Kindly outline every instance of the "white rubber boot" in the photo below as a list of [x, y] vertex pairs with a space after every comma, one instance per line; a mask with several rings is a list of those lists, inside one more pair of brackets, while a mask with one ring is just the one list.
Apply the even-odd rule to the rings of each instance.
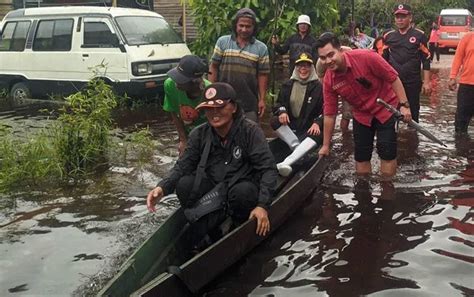
[[281, 176], [285, 176], [285, 177], [290, 175], [292, 171], [292, 169], [291, 165], [301, 158], [313, 148], [318, 144], [311, 138], [307, 136], [296, 148], [289, 156], [287, 156], [283, 162], [277, 164], [277, 168]]
[[290, 148], [293, 151], [300, 143], [297, 137], [294, 132], [290, 129], [288, 125], [282, 125], [277, 129], [275, 131], [279, 138], [285, 142]]

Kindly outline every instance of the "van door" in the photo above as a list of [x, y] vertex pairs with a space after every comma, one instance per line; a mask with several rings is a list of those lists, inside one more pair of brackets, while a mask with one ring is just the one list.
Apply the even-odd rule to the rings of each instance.
[[94, 72], [99, 76], [109, 79], [112, 82], [124, 82], [129, 81], [127, 56], [122, 41], [120, 41], [116, 30], [109, 19], [104, 17], [83, 17], [82, 40], [80, 48], [81, 56], [81, 71], [87, 73], [89, 77], [93, 76]]
[[25, 53], [23, 55], [23, 60], [19, 67], [22, 71], [28, 75], [33, 93], [40, 95], [62, 93], [66, 90], [73, 89], [71, 81], [75, 79], [77, 75], [70, 69], [74, 69], [71, 57], [74, 51], [73, 46], [73, 36], [74, 18], [65, 16], [58, 18], [46, 18], [35, 21], [36, 27], [32, 33], [34, 36], [31, 46], [27, 40]]

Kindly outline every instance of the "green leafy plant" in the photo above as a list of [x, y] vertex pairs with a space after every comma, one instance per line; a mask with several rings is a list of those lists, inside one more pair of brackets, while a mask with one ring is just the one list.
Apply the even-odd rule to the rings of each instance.
[[84, 172], [106, 162], [106, 155], [109, 144], [109, 130], [112, 124], [111, 111], [117, 104], [112, 88], [101, 79], [92, 79], [85, 89], [66, 98], [67, 105], [61, 109], [61, 114], [58, 118], [55, 130], [54, 144], [57, 152], [59, 161], [66, 175], [74, 175], [86, 173]]
[[133, 152], [133, 158], [136, 162], [135, 163], [137, 168], [141, 169], [147, 164], [149, 164], [152, 158], [155, 151], [156, 146], [153, 141], [153, 136], [148, 127], [139, 130], [130, 134], [124, 139], [128, 146], [127, 150]]
[[[359, 0], [355, 2], [355, 11], [354, 16], [355, 22], [360, 24], [367, 29], [375, 23], [378, 24], [379, 29], [393, 27], [394, 19], [393, 12], [394, 6], [400, 3], [400, 1], [392, 0], [381, 1]], [[413, 0], [402, 2], [411, 5], [413, 12], [413, 19], [416, 25], [416, 27], [422, 30], [428, 35], [430, 31], [432, 22], [436, 21], [440, 11], [445, 8], [468, 8], [468, 1], [464, 0]], [[343, 20], [342, 26], [347, 28], [350, 20], [350, 1], [345, 1], [340, 4], [341, 19]]]
[[47, 183], [62, 175], [62, 171], [57, 162], [56, 155], [48, 134], [43, 131], [26, 141], [15, 136], [9, 129], [1, 128], [0, 133], [1, 140], [0, 145], [0, 192], [13, 187], [22, 187], [34, 185], [40, 183]]
[[268, 44], [272, 34], [278, 34], [282, 40], [296, 32], [296, 21], [299, 14], [308, 14], [311, 18], [313, 35], [332, 28], [337, 25], [338, 13], [338, 0], [332, 0], [325, 1], [305, 0], [240, 0], [236, 1], [230, 0], [192, 0], [188, 3], [192, 9], [196, 25], [200, 28], [198, 38], [191, 45], [192, 51], [198, 55], [209, 57], [219, 36], [231, 33], [231, 21], [236, 12], [241, 8], [246, 7], [252, 8], [257, 13], [259, 33], [257, 38]]

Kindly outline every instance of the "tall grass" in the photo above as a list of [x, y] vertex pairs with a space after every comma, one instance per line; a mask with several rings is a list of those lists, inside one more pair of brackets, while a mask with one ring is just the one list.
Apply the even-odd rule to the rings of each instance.
[[[62, 182], [77, 181], [107, 165], [111, 156], [112, 148], [111, 128], [113, 124], [112, 111], [118, 104], [112, 88], [100, 79], [93, 79], [88, 84], [87, 88], [66, 98], [66, 103], [59, 111], [59, 115], [56, 121], [36, 134], [20, 139], [8, 128], [0, 124], [0, 179], [0, 192], [5, 192], [18, 188], [57, 185]], [[153, 144], [149, 130], [145, 129], [128, 135], [125, 140], [127, 144], [123, 149], [129, 151], [124, 154], [133, 154], [133, 158], [139, 168], [152, 157]]]
[[66, 105], [61, 109], [61, 113], [53, 129], [53, 142], [63, 174], [69, 176], [81, 175], [107, 162], [106, 157], [109, 145], [109, 131], [112, 124], [111, 111], [117, 104], [112, 88], [102, 80], [98, 79], [93, 79], [83, 91], [74, 94], [66, 98]]

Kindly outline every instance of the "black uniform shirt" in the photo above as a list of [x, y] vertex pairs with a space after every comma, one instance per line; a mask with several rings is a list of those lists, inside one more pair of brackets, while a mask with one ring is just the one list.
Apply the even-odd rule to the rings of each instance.
[[399, 74], [399, 76], [403, 84], [417, 83], [421, 82], [421, 63], [424, 70], [430, 70], [430, 63], [429, 59], [430, 55], [427, 45], [427, 38], [424, 33], [424, 32], [418, 29], [410, 28], [405, 34], [401, 34], [398, 30], [391, 30], [384, 34], [384, 47], [383, 56]]
[[300, 53], [305, 52], [311, 54], [314, 60], [312, 61], [316, 62], [317, 52], [315, 48], [316, 39], [308, 33], [302, 39], [300, 34], [296, 33], [288, 38], [283, 45], [276, 45], [275, 48], [276, 52], [283, 54], [289, 51], [290, 61], [290, 69], [294, 69], [294, 63], [298, 57]]

